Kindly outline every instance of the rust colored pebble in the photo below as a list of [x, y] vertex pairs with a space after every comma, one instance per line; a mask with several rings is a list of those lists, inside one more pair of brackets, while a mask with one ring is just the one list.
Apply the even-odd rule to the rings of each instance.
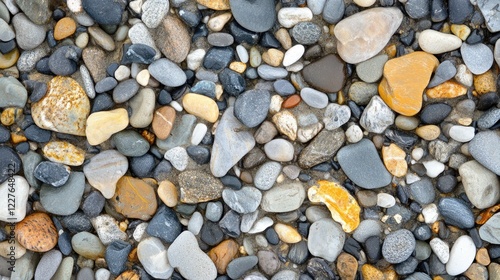
[[152, 123], [152, 128], [157, 138], [164, 140], [169, 136], [173, 126], [175, 120], [176, 114], [175, 110], [169, 106], [165, 106], [160, 108], [155, 111]]
[[289, 96], [282, 104], [282, 108], [288, 109], [296, 107], [301, 101], [301, 99], [299, 95], [297, 94], [296, 94]]
[[54, 39], [59, 40], [61, 40], [70, 36], [74, 34], [76, 30], [76, 24], [74, 20], [70, 17], [66, 17], [61, 19], [56, 23], [54, 30]]
[[16, 225], [15, 231], [18, 242], [27, 249], [36, 252], [46, 252], [54, 248], [57, 243], [58, 237], [57, 231], [50, 217], [44, 213], [38, 212], [30, 215]]

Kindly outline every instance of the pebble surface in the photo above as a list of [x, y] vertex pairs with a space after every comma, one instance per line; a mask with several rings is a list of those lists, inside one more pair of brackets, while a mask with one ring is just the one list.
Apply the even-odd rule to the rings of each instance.
[[127, 1], [105, 0], [0, 0], [0, 200], [0, 258], [0, 279], [244, 279], [248, 280], [329, 279], [500, 279], [500, 180], [500, 104], [498, 68], [500, 64], [500, 17], [495, 0], [380, 0], [137, 0]]

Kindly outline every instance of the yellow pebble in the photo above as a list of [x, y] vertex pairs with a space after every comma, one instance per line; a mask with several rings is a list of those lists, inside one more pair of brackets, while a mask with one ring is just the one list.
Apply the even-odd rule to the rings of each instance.
[[280, 240], [286, 243], [291, 243], [291, 244], [300, 242], [302, 239], [301, 235], [298, 232], [294, 227], [287, 225], [279, 223], [277, 224], [276, 224], [274, 228], [279, 237]]
[[234, 71], [239, 73], [243, 73], [246, 69], [246, 64], [242, 62], [234, 61], [229, 66], [230, 69]]

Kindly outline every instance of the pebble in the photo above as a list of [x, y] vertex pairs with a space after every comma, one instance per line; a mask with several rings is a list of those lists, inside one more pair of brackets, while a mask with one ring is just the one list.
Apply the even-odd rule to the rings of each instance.
[[330, 131], [324, 130], [319, 133], [310, 144], [303, 149], [300, 153], [298, 158], [298, 162], [299, 166], [306, 169], [328, 160], [337, 153], [342, 146], [345, 141], [345, 135], [342, 129], [340, 128]]
[[437, 86], [451, 79], [457, 74], [457, 70], [453, 64], [450, 60], [446, 60], [442, 62], [441, 62], [437, 68], [434, 74], [434, 75], [428, 85], [428, 88], [432, 88]]
[[278, 67], [273, 67], [266, 64], [261, 64], [263, 65], [258, 66], [257, 71], [258, 74], [262, 79], [271, 81], [284, 78], [288, 75], [288, 71], [286, 69]]
[[46, 32], [44, 26], [33, 23], [25, 14], [19, 13], [12, 18], [12, 24], [16, 32], [16, 42], [19, 47], [25, 50], [32, 50], [39, 46], [45, 39]]
[[308, 105], [314, 108], [321, 109], [325, 108], [328, 104], [328, 98], [326, 94], [317, 90], [311, 88], [305, 87], [307, 88], [303, 88], [300, 92], [300, 96], [303, 101]]
[[[438, 61], [433, 55], [418, 51], [400, 57], [389, 60], [384, 67], [384, 77], [379, 86], [379, 93], [384, 102], [393, 110], [405, 116], [413, 116], [421, 110], [422, 104], [422, 92], [427, 86], [433, 71], [438, 65]], [[419, 77], [417, 80], [415, 77]]]
[[[177, 63], [184, 61], [189, 53], [191, 39], [189, 31], [183, 21], [177, 17], [167, 14], [167, 17], [161, 17], [157, 20], [163, 20], [153, 34], [153, 38], [156, 44], [167, 59]], [[158, 8], [162, 5], [156, 5], [155, 8]], [[158, 0], [154, 2], [160, 2]]]
[[226, 270], [228, 265], [238, 254], [238, 244], [233, 240], [225, 240], [218, 245], [211, 249], [208, 253], [208, 255], [214, 263], [216, 267], [219, 274], [226, 274]]
[[452, 51], [460, 48], [462, 44], [462, 40], [456, 36], [451, 34], [448, 34], [437, 31], [430, 29], [428, 29], [421, 32], [418, 38], [418, 42], [421, 49], [428, 53], [435, 54], [439, 54]]
[[83, 164], [85, 155], [85, 151], [67, 142], [63, 141], [53, 141], [48, 143], [44, 146], [42, 150], [45, 157], [49, 159], [50, 161], [72, 166], [79, 166]]
[[57, 188], [44, 184], [42, 186], [40, 190], [40, 202], [47, 212], [58, 215], [71, 215], [77, 211], [81, 201], [85, 186], [85, 175], [81, 172], [71, 172], [68, 181], [63, 185]]
[[318, 185], [313, 186], [308, 189], [308, 197], [311, 202], [326, 204], [331, 213], [331, 217], [337, 222], [341, 224], [344, 231], [349, 233], [356, 229], [360, 222], [359, 215], [361, 210], [355, 198], [350, 195], [347, 190], [335, 182], [323, 181], [318, 181]]
[[141, 8], [142, 10], [142, 14], [141, 18], [145, 25], [149, 28], [156, 28], [160, 25], [161, 21], [167, 13], [169, 9], [169, 4], [167, 0], [167, 2], [156, 0], [148, 0], [143, 4]]
[[228, 276], [232, 279], [237, 279], [241, 277], [247, 272], [257, 265], [258, 261], [258, 257], [256, 256], [244, 256], [242, 257], [236, 258], [229, 263], [226, 271]]
[[[335, 26], [334, 33], [339, 42], [338, 47], [338, 52], [342, 59], [348, 63], [357, 64], [375, 56], [383, 49], [393, 34], [398, 28], [402, 21], [403, 15], [398, 9], [392, 8], [373, 8], [355, 14], [342, 20]], [[379, 22], [376, 28], [370, 23]]]
[[459, 173], [461, 177], [465, 192], [470, 202], [478, 209], [485, 209], [496, 204], [500, 198], [500, 184], [495, 174], [476, 161], [469, 161], [459, 166]]
[[94, 39], [95, 43], [105, 50], [108, 51], [113, 51], [115, 48], [115, 44], [113, 38], [104, 31], [101, 28], [92, 26], [88, 28], [88, 32], [93, 39]]
[[308, 8], [286, 7], [285, 8], [281, 8], [278, 12], [277, 18], [280, 25], [286, 28], [291, 28], [300, 22], [306, 22], [312, 20], [313, 16], [313, 15], [312, 11]]
[[116, 148], [119, 152], [125, 156], [137, 157], [143, 155], [149, 151], [150, 145], [139, 133], [133, 130], [125, 130], [117, 133], [112, 136], [112, 140]]
[[244, 127], [237, 119], [234, 115], [232, 108], [228, 108], [224, 113], [218, 125], [215, 135], [215, 140], [212, 148], [210, 164], [210, 168], [213, 175], [217, 177], [222, 177], [246, 154], [254, 147], [255, 141], [251, 133], [244, 130], [240, 131], [240, 128]]
[[[96, 231], [102, 243], [109, 248], [113, 248], [113, 243], [119, 242], [127, 240], [127, 234], [120, 229], [116, 220], [112, 217], [108, 215], [104, 214], [96, 217], [92, 219], [92, 226]], [[122, 247], [118, 244], [117, 246]]]
[[54, 275], [56, 272], [62, 260], [62, 255], [60, 251], [56, 250], [52, 250], [50, 251], [45, 253], [41, 258], [36, 268], [34, 276], [38, 279], [51, 279]]
[[300, 22], [293, 27], [291, 35], [299, 44], [310, 45], [316, 43], [319, 39], [321, 35], [321, 28], [317, 25], [311, 22]]
[[356, 65], [356, 73], [360, 79], [367, 83], [373, 83], [377, 81], [382, 77], [383, 73], [383, 68], [388, 59], [388, 56], [384, 54], [375, 56]]
[[412, 198], [416, 201], [421, 204], [428, 204], [434, 201], [435, 195], [435, 193], [433, 185], [431, 181], [427, 178], [423, 178], [423, 179], [411, 184], [410, 186], [410, 190]]
[[251, 187], [244, 187], [239, 190], [234, 190], [227, 188], [222, 192], [222, 196], [225, 203], [233, 210], [241, 214], [245, 214], [253, 212], [257, 209], [260, 203], [262, 198], [262, 194], [258, 189]]
[[110, 206], [114, 207], [114, 210], [128, 218], [133, 218], [137, 219], [148, 220], [153, 216], [157, 209], [156, 197], [154, 188], [143, 180], [129, 176], [123, 176], [118, 181], [116, 185], [116, 190], [114, 196], [109, 200]]
[[160, 238], [163, 241], [167, 243], [172, 243], [182, 231], [181, 225], [175, 212], [171, 208], [164, 206], [160, 206], [153, 217], [149, 222], [147, 226], [146, 231], [148, 235]]
[[[491, 127], [495, 125], [500, 119], [500, 109], [494, 108], [493, 108], [483, 114], [478, 120], [477, 124], [479, 128], [486, 129]], [[471, 136], [471, 133], [469, 133], [468, 136]], [[474, 135], [472, 135], [471, 140], [473, 136]]]
[[438, 207], [439, 213], [442, 215], [446, 223], [464, 229], [470, 228], [474, 226], [474, 216], [471, 210], [465, 203], [460, 200], [456, 198], [442, 198], [439, 200]]
[[469, 151], [473, 158], [485, 167], [490, 170], [495, 174], [500, 175], [500, 160], [499, 153], [498, 149], [493, 148], [500, 144], [500, 135], [494, 131], [484, 131], [476, 134], [474, 138], [469, 143]]
[[372, 142], [366, 139], [363, 139], [357, 143], [342, 147], [337, 154], [337, 158], [342, 168], [348, 177], [355, 183], [361, 187], [368, 189], [380, 188], [389, 184], [391, 180], [390, 173], [385, 168]]
[[387, 235], [383, 243], [382, 248], [382, 254], [386, 261], [390, 263], [396, 264], [405, 261], [412, 254], [416, 244], [415, 239], [412, 233], [408, 230], [404, 229], [400, 229], [391, 233]]
[[20, 245], [29, 250], [35, 252], [48, 252], [56, 246], [58, 237], [56, 229], [50, 217], [46, 213], [36, 212], [38, 213], [33, 213], [27, 216], [21, 221], [16, 224], [15, 228], [16, 238]]
[[[148, 70], [152, 76], [161, 83], [167, 86], [174, 87], [183, 85], [186, 81], [186, 75], [179, 66], [173, 62], [165, 58], [163, 58], [155, 61], [149, 65]], [[166, 73], [170, 73], [167, 76]]]
[[498, 232], [500, 229], [498, 225], [498, 222], [500, 218], [500, 214], [495, 214], [484, 224], [479, 228], [479, 234], [482, 240], [483, 240], [491, 244], [500, 244], [500, 240], [498, 236]]
[[152, 127], [153, 131], [158, 138], [163, 140], [170, 136], [170, 133], [174, 124], [176, 116], [175, 110], [169, 106], [164, 106], [157, 109], [154, 113], [152, 123]]
[[467, 67], [473, 74], [478, 75], [482, 74], [489, 70], [493, 64], [493, 54], [489, 47], [484, 44], [480, 43], [472, 45], [466, 44], [468, 43], [463, 43], [460, 49], [461, 54], [464, 62]]
[[445, 103], [437, 102], [439, 103], [433, 103], [429, 104], [424, 108], [420, 114], [420, 118], [422, 122], [422, 123], [429, 124], [440, 124], [450, 113], [452, 109], [453, 108], [449, 105]]
[[246, 126], [251, 128], [255, 127], [259, 125], [264, 121], [267, 116], [269, 105], [270, 107], [271, 99], [270, 92], [266, 90], [255, 89], [253, 90], [249, 90], [244, 92], [238, 96], [234, 105], [234, 115], [240, 122]]
[[307, 243], [309, 252], [314, 256], [323, 258], [328, 261], [331, 262], [335, 261], [341, 252], [344, 245], [345, 239], [345, 234], [340, 226], [332, 220], [328, 218], [323, 218], [313, 223], [310, 228], [308, 236], [308, 243]]
[[201, 279], [215, 279], [217, 275], [217, 271], [216, 267], [212, 261], [199, 247], [195, 236], [189, 231], [182, 232], [168, 248], [168, 260], [173, 268], [177, 268], [181, 275], [186, 278], [196, 278], [203, 274], [205, 276]]
[[281, 164], [271, 161], [263, 164], [257, 171], [254, 177], [253, 183], [258, 189], [263, 190], [268, 190], [275, 184], [276, 180], [281, 172], [282, 168]]
[[134, 80], [136, 79], [128, 79], [118, 83], [118, 84], [113, 90], [113, 101], [118, 104], [126, 102], [134, 96], [135, 96], [139, 89], [139, 84]]
[[[79, 84], [79, 83], [71, 78], [58, 76], [49, 81], [46, 95], [39, 101], [32, 105], [32, 113], [33, 119], [38, 126], [44, 129], [81, 136], [85, 136], [85, 129], [86, 123], [90, 110], [90, 102], [85, 92]], [[64, 115], [59, 113], [64, 111]]]
[[451, 1], [448, 6], [449, 14], [449, 19], [451, 23], [459, 24], [463, 23], [468, 16], [473, 12], [473, 7], [471, 3], [467, 1], [459, 0], [454, 0], [456, 1]]
[[476, 253], [476, 248], [472, 239], [472, 238], [467, 235], [462, 235], [456, 240], [451, 249], [450, 254], [449, 260], [446, 264], [446, 272], [451, 276], [459, 275], [467, 270], [474, 260]]
[[[180, 191], [180, 201], [184, 203], [196, 203], [209, 201], [217, 199], [221, 197], [222, 195], [223, 186], [221, 182], [209, 174], [205, 173], [201, 171], [191, 170], [193, 171], [185, 171], [181, 173], [178, 178], [178, 182]], [[204, 186], [204, 192], [202, 193], [196, 190], [201, 187], [199, 186]]]
[[399, 147], [393, 143], [388, 146], [382, 147], [382, 158], [385, 166], [389, 172], [393, 175], [397, 177], [402, 177], [407, 174], [408, 166], [406, 160], [406, 153]]
[[432, 239], [429, 243], [429, 244], [432, 249], [432, 250], [443, 264], [445, 264], [448, 262], [450, 255], [449, 248], [448, 244], [439, 238], [438, 239], [437, 237]]
[[354, 82], [349, 88], [349, 93], [348, 91], [349, 98], [357, 104], [360, 105], [367, 105], [370, 101], [373, 96], [377, 95], [378, 90], [376, 84], [370, 84], [363, 82]]
[[293, 64], [298, 61], [303, 55], [305, 51], [305, 47], [301, 44], [297, 44], [287, 50], [284, 55], [283, 62], [283, 66], [287, 67]]
[[391, 109], [389, 108], [379, 96], [373, 96], [370, 102], [366, 107], [361, 116], [360, 125], [364, 128], [369, 132], [378, 133], [383, 133], [386, 129], [388, 127], [394, 123], [395, 116]]
[[115, 241], [109, 245], [106, 249], [105, 258], [109, 269], [112, 274], [118, 275], [126, 269], [125, 264], [127, 260], [128, 255], [132, 249], [131, 245], [122, 241]]
[[261, 203], [261, 207], [264, 211], [274, 213], [280, 213], [292, 211], [298, 209], [304, 200], [306, 196], [305, 191], [301, 183], [291, 183], [287, 184], [278, 184], [263, 194]]
[[69, 177], [70, 173], [70, 169], [69, 167], [59, 163], [55, 163], [47, 161], [43, 161], [38, 164], [34, 170], [34, 174], [35, 178], [36, 178], [44, 183], [51, 185], [55, 187], [59, 187], [65, 184]]
[[[15, 186], [16, 202], [13, 209], [7, 208], [0, 210], [0, 220], [6, 222], [20, 222], [25, 218], [26, 214], [26, 206], [27, 206], [29, 190], [30, 186], [27, 181], [22, 176], [15, 175], [8, 178], [13, 180], [7, 180], [0, 184], [0, 195], [3, 195], [8, 198], [9, 190], [13, 182]], [[1, 151], [0, 154], [4, 155]], [[9, 162], [11, 165], [12, 161]]]
[[72, 18], [68, 17], [64, 17], [57, 22], [54, 28], [54, 39], [57, 40], [61, 40], [66, 38], [69, 37], [75, 33], [76, 29], [76, 24], [74, 20]]
[[157, 139], [156, 143], [159, 148], [166, 150], [179, 146], [189, 145], [189, 138], [192, 134], [192, 132], [196, 123], [196, 117], [189, 114], [184, 114], [181, 119], [174, 123], [174, 128], [171, 130], [170, 135], [166, 140]]
[[13, 107], [18, 107], [23, 108], [26, 103], [28, 95], [26, 90], [20, 82], [16, 79], [12, 77], [0, 77], [0, 108]]
[[352, 125], [346, 130], [345, 134], [347, 142], [352, 143], [356, 143], [360, 141], [363, 137], [363, 133], [361, 129], [358, 125]]
[[302, 73], [305, 81], [310, 84], [316, 89], [325, 92], [337, 92], [343, 87], [345, 78], [345, 65], [343, 61], [339, 59], [339, 57], [335, 55], [327, 55], [321, 59], [314, 62], [308, 65], [303, 69]]
[[104, 142], [110, 138], [114, 134], [124, 129], [128, 126], [129, 122], [128, 114], [126, 110], [122, 108], [118, 108], [110, 111], [105, 111], [97, 112], [90, 114], [87, 120], [87, 125], [85, 130], [87, 139], [90, 145], [98, 145]]
[[[242, 0], [231, 0], [230, 5], [232, 14], [237, 22], [243, 27], [251, 31], [256, 32], [263, 32], [267, 31], [272, 28], [276, 19], [275, 7], [275, 3], [270, 0], [258, 0], [254, 2], [250, 2]], [[248, 11], [252, 11], [252, 13], [248, 13]]]

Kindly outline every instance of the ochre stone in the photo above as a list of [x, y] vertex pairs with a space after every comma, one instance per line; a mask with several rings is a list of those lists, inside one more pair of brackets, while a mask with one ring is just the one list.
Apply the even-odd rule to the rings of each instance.
[[57, 231], [50, 217], [44, 213], [38, 212], [29, 215], [16, 225], [15, 230], [15, 235], [19, 243], [20, 244], [27, 249], [36, 252], [46, 252], [54, 248], [57, 243], [58, 237]]
[[120, 274], [115, 280], [140, 280], [140, 278], [138, 274], [135, 271], [129, 270]]
[[1, 113], [0, 118], [1, 123], [6, 126], [9, 126], [13, 124], [23, 115], [23, 111], [21, 108], [11, 107], [9, 108], [5, 108], [3, 112]]
[[408, 166], [406, 160], [406, 153], [399, 147], [395, 144], [392, 143], [388, 146], [384, 146], [382, 149], [382, 155], [384, 164], [388, 171], [393, 175], [397, 177], [403, 177], [407, 172]]
[[0, 53], [0, 69], [5, 69], [15, 65], [20, 55], [19, 50], [16, 48], [9, 52], [10, 53], [4, 54]]
[[208, 252], [208, 255], [215, 265], [219, 274], [225, 274], [227, 266], [233, 259], [237, 257], [238, 253], [239, 245], [233, 239], [229, 239], [222, 242]]
[[108, 111], [102, 111], [93, 113], [88, 117], [87, 122], [86, 132], [87, 140], [90, 145], [98, 145], [109, 139], [113, 134], [123, 130], [128, 126], [129, 122], [128, 113], [126, 109], [122, 108], [112, 110]]
[[56, 24], [54, 28], [54, 39], [59, 40], [61, 40], [70, 36], [74, 34], [76, 30], [76, 25], [75, 21], [71, 18], [70, 17], [67, 17], [60, 19]]
[[284, 101], [282, 104], [282, 108], [287, 109], [293, 108], [300, 104], [301, 100], [300, 95], [296, 94], [290, 96], [286, 99]]
[[165, 180], [160, 182], [159, 186], [157, 191], [159, 196], [163, 203], [169, 207], [174, 207], [177, 205], [178, 201], [178, 191], [175, 185], [171, 182], [167, 180]]
[[234, 71], [240, 73], [240, 74], [245, 72], [246, 68], [247, 67], [245, 63], [238, 61], [234, 61], [230, 63], [229, 68]]
[[219, 114], [219, 110], [216, 102], [212, 99], [206, 96], [192, 93], [188, 93], [183, 97], [182, 102], [184, 109], [189, 113], [205, 120], [209, 122], [213, 123], [218, 120]]
[[90, 102], [84, 90], [77, 81], [69, 77], [56, 76], [48, 83], [47, 94], [39, 101], [32, 104], [31, 111], [34, 122], [41, 128], [63, 133], [81, 136], [85, 136], [86, 120], [90, 112]]
[[473, 79], [474, 83], [475, 92], [480, 95], [490, 92], [496, 92], [497, 88], [496, 83], [496, 75], [490, 70], [480, 75], [475, 75]]
[[197, 3], [211, 9], [216, 10], [229, 10], [230, 8], [229, 0], [196, 0]]
[[373, 266], [368, 264], [364, 264], [361, 269], [363, 279], [368, 280], [378, 280], [385, 279], [383, 272]]
[[412, 116], [416, 114], [421, 110], [422, 104], [422, 98], [424, 90], [428, 84], [433, 71], [435, 70], [439, 63], [438, 59], [432, 55], [421, 51], [417, 51], [397, 58], [391, 59], [385, 64], [383, 74], [384, 77], [379, 85], [379, 93], [384, 102], [393, 110], [405, 116]]
[[349, 254], [343, 252], [338, 256], [337, 261], [336, 267], [339, 275], [342, 280], [354, 280], [358, 269], [358, 263], [355, 257]]
[[286, 243], [290, 243], [291, 244], [300, 242], [302, 239], [301, 235], [298, 232], [294, 227], [285, 224], [279, 223], [277, 223], [274, 228], [280, 240]]
[[355, 230], [358, 226], [360, 222], [360, 217], [359, 217], [361, 209], [354, 197], [350, 195], [348, 191], [340, 185], [334, 182], [321, 180], [316, 183], [318, 184], [309, 188], [308, 193], [308, 197], [311, 202], [322, 203], [326, 205], [330, 211], [333, 219], [341, 224], [344, 231], [349, 233]]
[[277, 49], [272, 48], [262, 54], [262, 60], [269, 65], [276, 67], [280, 66], [282, 62], [284, 57], [284, 53], [281, 51]]
[[51, 161], [60, 163], [72, 166], [78, 166], [82, 165], [85, 159], [85, 151], [67, 142], [63, 141], [53, 141], [46, 144], [43, 148], [43, 152], [45, 157], [46, 157]]
[[482, 265], [487, 266], [490, 264], [491, 260], [489, 256], [489, 254], [486, 248], [481, 248], [477, 251], [476, 256], [476, 262]]
[[467, 88], [459, 83], [451, 80], [443, 83], [433, 88], [431, 88], [426, 91], [426, 95], [430, 98], [438, 98], [442, 99], [449, 98], [453, 98], [464, 95], [467, 93]]
[[176, 112], [172, 107], [168, 106], [164, 106], [157, 109], [154, 114], [152, 123], [152, 127], [153, 131], [158, 139], [164, 140], [169, 136], [173, 126], [176, 116]]
[[116, 209], [116, 211], [128, 218], [148, 220], [153, 216], [157, 208], [157, 201], [154, 188], [141, 179], [135, 178], [128, 176], [123, 176], [117, 183], [115, 195], [109, 200], [110, 204]]
[[418, 136], [427, 141], [430, 141], [434, 140], [438, 138], [441, 132], [439, 127], [435, 125], [425, 125], [417, 128], [415, 131]]

